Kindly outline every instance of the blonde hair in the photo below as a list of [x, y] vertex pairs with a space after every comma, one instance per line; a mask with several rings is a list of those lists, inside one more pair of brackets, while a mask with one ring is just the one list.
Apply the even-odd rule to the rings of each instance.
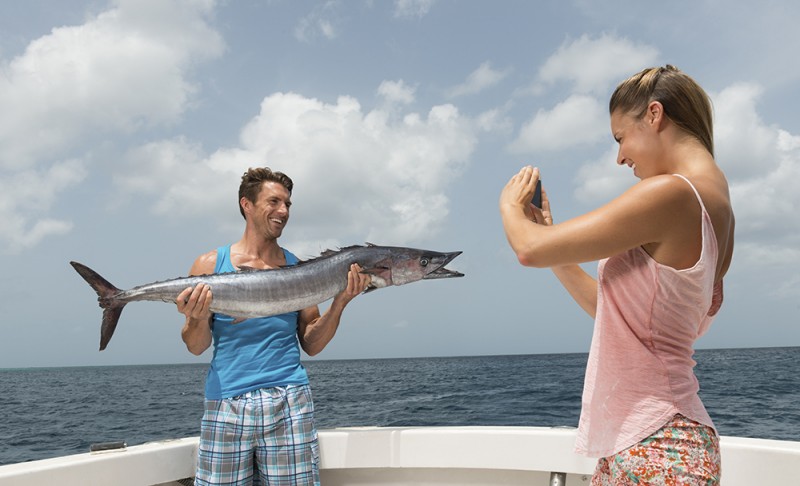
[[679, 127], [702, 143], [712, 156], [714, 155], [712, 108], [710, 99], [707, 94], [697, 82], [674, 66], [668, 64], [664, 67], [652, 67], [643, 70], [619, 84], [611, 97], [609, 104], [609, 114], [619, 110], [639, 118], [643, 117], [650, 102], [657, 101], [662, 105], [666, 116]]

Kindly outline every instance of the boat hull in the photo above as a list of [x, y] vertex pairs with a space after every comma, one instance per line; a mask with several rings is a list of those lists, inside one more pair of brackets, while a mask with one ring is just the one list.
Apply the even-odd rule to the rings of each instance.
[[[422, 486], [455, 485], [488, 486], [534, 484], [550, 484], [551, 473], [565, 473], [567, 486], [588, 485], [596, 461], [572, 453], [576, 429], [566, 428], [476, 426], [472, 427], [356, 427], [320, 430], [321, 478], [324, 486], [385, 485], [413, 484]], [[185, 480], [193, 476], [196, 462], [198, 437], [154, 442], [101, 453], [88, 453], [4, 466], [0, 466], [0, 485], [29, 486], [48, 484], [91, 486], [113, 484], [121, 486], [155, 485], [172, 486], [192, 483]], [[757, 484], [776, 486], [796, 484], [800, 459], [800, 442], [742, 438], [722, 436], [721, 440], [724, 485], [729, 486], [750, 486]]]

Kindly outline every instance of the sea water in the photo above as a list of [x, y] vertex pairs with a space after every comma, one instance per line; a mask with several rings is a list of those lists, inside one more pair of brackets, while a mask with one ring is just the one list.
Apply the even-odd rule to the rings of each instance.
[[[577, 426], [580, 410], [580, 400], [587, 354], [564, 354], [349, 360], [315, 360], [304, 362], [312, 384], [318, 428], [353, 426], [448, 426], [471, 425], [517, 426]], [[0, 465], [86, 452], [92, 443], [118, 441], [133, 445], [151, 441], [198, 435], [203, 408], [203, 388], [207, 364], [48, 368], [0, 370]], [[800, 441], [800, 347], [775, 348], [700, 350], [695, 354], [701, 396], [721, 435]]]

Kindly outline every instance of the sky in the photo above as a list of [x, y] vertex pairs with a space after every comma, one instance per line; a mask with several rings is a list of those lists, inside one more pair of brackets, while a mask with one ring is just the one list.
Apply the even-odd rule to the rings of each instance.
[[[209, 362], [211, 353], [193, 357], [179, 338], [183, 320], [173, 304], [140, 302], [127, 305], [107, 350], [98, 352], [101, 311], [93, 292], [68, 263], [84, 262], [121, 289], [187, 274], [197, 255], [240, 239], [244, 223], [238, 211], [237, 191], [241, 174], [249, 167], [265, 165], [287, 173], [295, 181], [291, 219], [279, 242], [303, 259], [331, 248], [364, 243], [464, 252], [449, 267], [467, 274], [463, 278], [420, 282], [361, 295], [347, 307], [336, 337], [316, 359], [344, 359], [588, 352], [593, 325], [548, 270], [520, 267], [505, 238], [498, 210], [500, 189], [524, 165], [538, 165], [558, 222], [603, 205], [637, 181], [628, 168], [615, 165], [616, 145], [609, 131], [608, 99], [617, 83], [646, 67], [672, 63], [696, 79], [708, 92], [714, 105], [716, 158], [728, 177], [737, 221], [735, 256], [725, 281], [726, 301], [711, 330], [696, 343], [697, 348], [800, 346], [800, 192], [795, 185], [800, 178], [800, 64], [793, 62], [800, 47], [800, 3], [790, 0], [759, 2], [700, 0], [666, 2], [561, 0], [544, 1], [362, 0], [316, 2], [281, 0], [30, 0], [0, 4], [0, 368]], [[595, 274], [595, 262], [583, 266]]]

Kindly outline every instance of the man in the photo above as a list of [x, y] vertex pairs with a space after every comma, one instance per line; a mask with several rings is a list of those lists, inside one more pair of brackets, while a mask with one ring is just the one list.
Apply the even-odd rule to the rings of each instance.
[[[331, 341], [338, 327], [344, 307], [369, 284], [370, 277], [361, 274], [357, 264], [350, 267], [346, 289], [334, 298], [328, 310], [322, 316], [317, 306], [273, 317], [249, 319], [235, 323], [232, 317], [209, 312], [213, 290], [203, 284], [185, 289], [177, 298], [177, 308], [186, 318], [181, 335], [189, 351], [198, 356], [214, 343], [214, 351], [205, 386], [205, 411], [202, 422], [196, 479], [195, 485], [234, 484], [251, 484], [255, 474], [263, 484], [300, 485], [319, 484], [317, 433], [313, 422], [313, 406], [307, 374], [300, 361], [299, 345], [310, 356], [316, 355]], [[238, 242], [198, 256], [190, 271], [191, 276], [234, 271], [239, 267], [265, 269], [297, 264], [297, 257], [277, 244], [289, 217], [293, 182], [285, 174], [265, 168], [251, 168], [243, 175], [239, 190], [240, 211], [246, 222], [243, 237]]]

